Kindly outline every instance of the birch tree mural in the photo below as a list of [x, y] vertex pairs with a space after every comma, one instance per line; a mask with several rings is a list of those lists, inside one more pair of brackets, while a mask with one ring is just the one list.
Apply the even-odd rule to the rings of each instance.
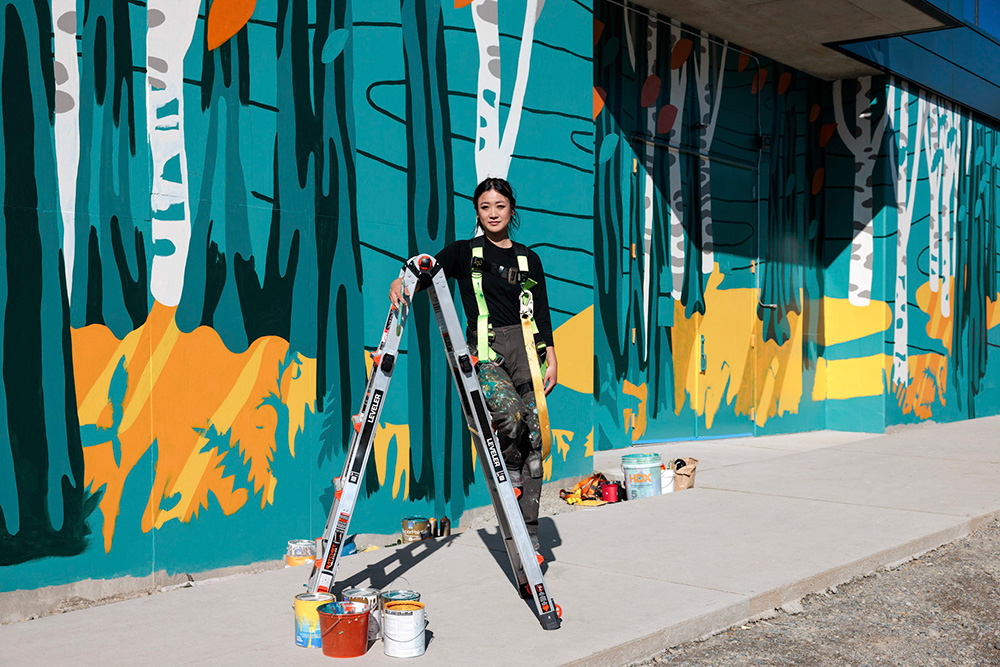
[[[675, 300], [680, 300], [683, 292], [685, 261], [685, 234], [683, 224], [683, 186], [680, 153], [672, 148], [669, 155], [669, 176], [667, 183], [669, 198], [670, 261], [672, 280], [671, 296]], [[687, 87], [687, 56], [691, 47], [691, 41], [683, 37], [679, 23], [671, 22], [669, 33], [671, 58], [670, 69], [670, 106], [677, 112], [667, 138], [670, 143], [677, 145], [682, 143], [684, 110]]]
[[75, 252], [75, 233], [76, 183], [80, 151], [79, 127], [80, 76], [77, 52], [77, 21], [75, 0], [52, 0], [55, 94], [55, 114], [54, 127], [60, 212], [62, 227], [62, 242], [63, 262], [66, 275], [68, 300], [72, 300], [72, 283]]
[[201, 0], [149, 0], [147, 7], [148, 28], [146, 38], [147, 60], [146, 88], [147, 122], [152, 168], [151, 208], [152, 214], [152, 235], [154, 255], [151, 268], [150, 289], [154, 298], [162, 304], [171, 307], [178, 305], [183, 289], [184, 273], [191, 234], [186, 152], [184, 144], [183, 69], [184, 57], [191, 43]]
[[853, 216], [853, 236], [849, 269], [848, 297], [851, 304], [857, 306], [866, 306], [870, 303], [874, 263], [874, 231], [872, 178], [887, 119], [885, 111], [873, 123], [872, 116], [875, 112], [871, 77], [861, 77], [858, 81], [855, 109], [858, 114], [853, 131], [848, 128], [845, 117], [841, 81], [833, 82], [834, 109], [838, 134], [855, 158], [855, 186]]
[[528, 78], [535, 25], [545, 0], [527, 0], [514, 87], [505, 126], [501, 134], [499, 116], [501, 89], [501, 63], [499, 33], [499, 11], [498, 0], [474, 0], [471, 6], [479, 53], [476, 147], [475, 158], [478, 182], [487, 177], [506, 178], [518, 132]]
[[[914, 136], [911, 142], [909, 109], [911, 104], [911, 97], [905, 85], [889, 85], [889, 108], [893, 107], [893, 102], [898, 100], [895, 110], [895, 115], [898, 151], [896, 184], [897, 230], [896, 269], [895, 278], [893, 370], [892, 381], [894, 385], [905, 387], [909, 384], [908, 357], [908, 321], [907, 251], [919, 179], [920, 156], [924, 146], [923, 135], [928, 115], [928, 106], [922, 94], [917, 95], [917, 117]], [[935, 209], [935, 195], [931, 192], [931, 210]]]
[[702, 258], [701, 269], [703, 273], [711, 273], [714, 268], [714, 249], [712, 224], [711, 163], [707, 156], [711, 149], [717, 123], [722, 94], [728, 44], [724, 42], [716, 61], [712, 56], [716, 51], [706, 32], [702, 30], [695, 65], [695, 79], [698, 95], [697, 100], [700, 117], [699, 128], [699, 173], [698, 180], [701, 227], [701, 252]]

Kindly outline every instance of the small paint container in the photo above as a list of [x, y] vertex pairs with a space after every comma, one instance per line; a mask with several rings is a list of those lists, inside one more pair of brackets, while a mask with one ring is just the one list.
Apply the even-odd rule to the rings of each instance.
[[293, 605], [295, 618], [295, 644], [300, 647], [311, 648], [321, 648], [321, 639], [318, 610], [321, 605], [334, 601], [334, 596], [326, 593], [303, 593], [295, 596], [295, 600]]
[[366, 587], [364, 588], [353, 588], [345, 589], [342, 593], [342, 599], [346, 602], [354, 602], [366, 604], [370, 611], [370, 616], [368, 628], [368, 640], [373, 641], [379, 638], [381, 634], [381, 617], [379, 599], [379, 590], [374, 588]]

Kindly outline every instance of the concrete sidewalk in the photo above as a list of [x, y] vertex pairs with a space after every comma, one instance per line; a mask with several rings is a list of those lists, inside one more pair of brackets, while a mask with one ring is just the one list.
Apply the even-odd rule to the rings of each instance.
[[[545, 580], [564, 613], [560, 631], [543, 632], [527, 603], [518, 597], [507, 572], [509, 565], [494, 528], [343, 558], [339, 578], [347, 584], [385, 587], [400, 575], [427, 603], [430, 637], [421, 665], [512, 664], [619, 665], [649, 657], [665, 647], [730, 627], [758, 614], [958, 538], [1000, 513], [1000, 417], [943, 425], [930, 425], [883, 436], [826, 432], [762, 438], [668, 444], [634, 449], [660, 452], [665, 459], [688, 455], [699, 459], [695, 489], [649, 499], [581, 510], [542, 519], [543, 554], [549, 558]], [[330, 664], [320, 651], [297, 648], [293, 643], [292, 600], [308, 576], [308, 568], [287, 568], [0, 627], [0, 664], [7, 666], [68, 660], [77, 665], [160, 664]], [[595, 453], [595, 469], [613, 474], [625, 450]], [[357, 664], [395, 664], [377, 642]]]

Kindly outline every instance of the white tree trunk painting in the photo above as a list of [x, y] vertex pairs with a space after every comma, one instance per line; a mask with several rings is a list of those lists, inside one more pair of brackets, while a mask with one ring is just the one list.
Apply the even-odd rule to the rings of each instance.
[[886, 113], [895, 106], [895, 111], [898, 151], [897, 156], [897, 172], [895, 182], [897, 217], [897, 242], [896, 258], [894, 338], [892, 383], [906, 387], [909, 383], [908, 358], [908, 322], [907, 251], [919, 179], [920, 158], [923, 147], [923, 134], [928, 115], [928, 106], [922, 95], [917, 95], [917, 117], [915, 134], [911, 142], [909, 112], [911, 97], [905, 86], [899, 87], [889, 84], [889, 102]]
[[66, 277], [67, 298], [71, 303], [73, 269], [75, 257], [75, 229], [76, 185], [80, 151], [79, 128], [79, 98], [80, 76], [77, 51], [77, 27], [76, 0], [52, 0], [52, 14], [54, 37], [55, 116], [54, 129], [58, 187], [62, 228], [63, 261]]
[[149, 0], [147, 7], [147, 37], [146, 107], [148, 134], [152, 164], [151, 200], [153, 252], [150, 286], [152, 296], [164, 306], [176, 306], [179, 302], [183, 287], [185, 268], [191, 234], [186, 155], [184, 141], [183, 60], [194, 34], [200, 0]]
[[714, 269], [714, 245], [713, 241], [710, 160], [706, 156], [710, 151], [716, 128], [722, 94], [728, 43], [724, 43], [715, 66], [712, 61], [713, 46], [706, 32], [702, 30], [695, 70], [695, 79], [698, 92], [698, 105], [700, 117], [699, 155], [699, 190], [702, 243], [701, 252], [702, 256], [701, 269], [703, 273], [711, 273]]
[[838, 133], [841, 139], [855, 157], [856, 166], [853, 218], [853, 236], [850, 259], [848, 297], [851, 304], [857, 306], [866, 306], [870, 304], [873, 275], [874, 253], [874, 230], [872, 178], [887, 119], [887, 112], [880, 115], [872, 127], [872, 114], [871, 77], [861, 77], [857, 82], [855, 111], [858, 115], [854, 132], [846, 126], [842, 95], [842, 81], [833, 82], [834, 108]]
[[[648, 140], [645, 144], [644, 167], [644, 182], [643, 271], [642, 285], [643, 305], [643, 358], [646, 359], [648, 355], [650, 308], [650, 271], [652, 236], [654, 217], [654, 199], [655, 145]], [[655, 12], [650, 12], [646, 46], [647, 64], [647, 79], [656, 75], [657, 67], [657, 51], [656, 47], [657, 27], [657, 18]], [[646, 110], [647, 133], [652, 140], [656, 135], [656, 117], [657, 105], [655, 99], [650, 102]]]
[[927, 165], [930, 194], [928, 241], [928, 283], [930, 291], [938, 293], [940, 286], [941, 213], [946, 205], [942, 197], [942, 179], [944, 168], [944, 161], [941, 151], [941, 137], [947, 133], [942, 131], [942, 126], [945, 120], [944, 110], [934, 100], [930, 104], [928, 130], [925, 136]]
[[953, 237], [958, 206], [958, 173], [962, 145], [960, 131], [960, 115], [950, 103], [945, 109], [945, 136], [943, 152], [943, 166], [941, 204], [942, 210], [940, 221], [940, 236], [941, 244], [939, 257], [941, 290], [940, 303], [940, 312], [943, 317], [951, 317], [951, 284], [953, 260]]
[[479, 57], [475, 159], [477, 175], [479, 182], [488, 177], [506, 178], [517, 138], [529, 73], [534, 30], [543, 3], [538, 0], [527, 0], [515, 82], [505, 127], [501, 136], [499, 116], [501, 85], [501, 63], [499, 33], [499, 9], [497, 0], [474, 0], [471, 5], [474, 26], [477, 38]]
[[[682, 295], [685, 264], [685, 236], [683, 226], [683, 187], [680, 154], [676, 149], [669, 149], [669, 174], [667, 189], [670, 194], [669, 200], [670, 262], [672, 281], [672, 298], [679, 301]], [[679, 68], [669, 70], [670, 103], [676, 110], [676, 116], [668, 138], [669, 143], [677, 145], [682, 143], [683, 114], [687, 83], [687, 62], [685, 61]], [[683, 36], [679, 23], [671, 22], [670, 29], [670, 54]]]

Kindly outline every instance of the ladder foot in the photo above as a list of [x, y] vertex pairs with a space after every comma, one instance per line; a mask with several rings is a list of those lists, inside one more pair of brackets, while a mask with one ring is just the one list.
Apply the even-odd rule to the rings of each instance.
[[557, 612], [554, 610], [540, 615], [539, 620], [544, 630], [554, 630], [559, 629], [561, 625], [561, 621]]

